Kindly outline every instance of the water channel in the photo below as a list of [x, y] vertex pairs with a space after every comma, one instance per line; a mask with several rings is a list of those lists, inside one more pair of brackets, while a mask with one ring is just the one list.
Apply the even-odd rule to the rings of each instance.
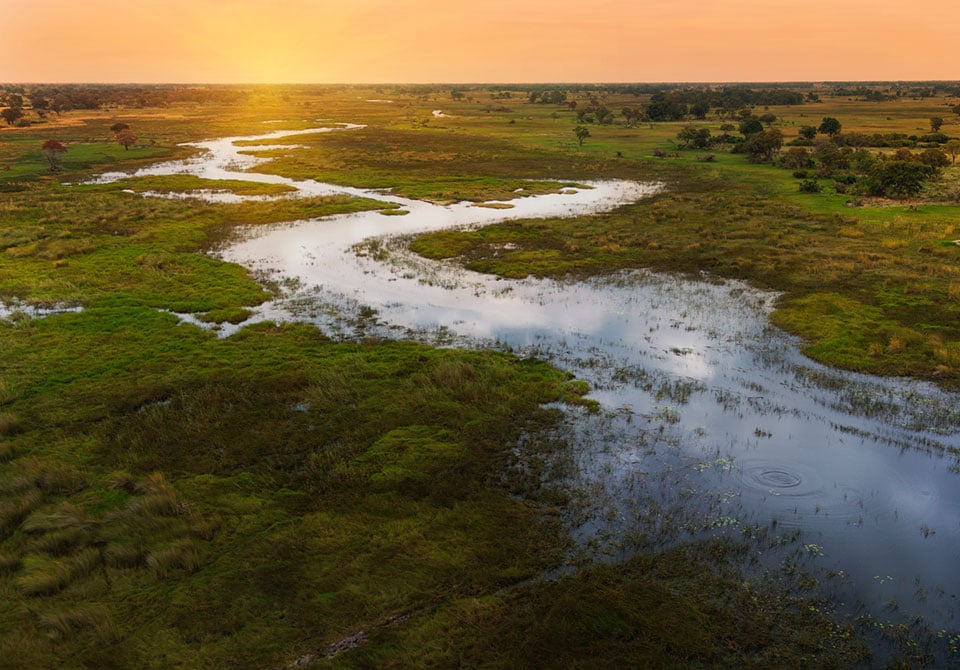
[[[342, 194], [370, 198], [401, 206], [409, 214], [389, 217], [374, 211], [255, 228], [217, 254], [285, 287], [281, 296], [255, 309], [251, 320], [305, 320], [335, 337], [377, 336], [418, 339], [432, 344], [498, 348], [544, 359], [589, 382], [601, 413], [570, 411], [564, 429], [576, 455], [568, 483], [583, 493], [570, 516], [574, 534], [593, 555], [615, 559], [634, 551], [716, 532], [761, 539], [773, 547], [785, 536], [851, 612], [899, 622], [920, 616], [936, 631], [960, 629], [960, 471], [954, 450], [960, 448], [960, 398], [923, 382], [872, 377], [828, 369], [802, 356], [799, 341], [770, 326], [768, 317], [777, 297], [736, 282], [684, 278], [638, 271], [588, 281], [510, 280], [465, 271], [455, 263], [428, 262], [405, 249], [409, 237], [423, 231], [487, 224], [514, 218], [575, 216], [637, 201], [662, 187], [657, 184], [598, 182], [552, 194], [516, 198], [503, 210], [461, 203], [443, 206], [373, 191], [256, 173], [256, 152], [272, 146], [235, 146], [238, 139], [264, 142], [304, 133], [346, 132], [358, 126], [343, 124], [322, 129], [277, 132], [196, 143], [198, 157], [144, 168], [135, 175], [184, 174], [294, 186], [297, 197]], [[108, 182], [131, 175], [111, 172], [98, 178]], [[223, 323], [219, 334], [227, 336], [238, 328]], [[192, 194], [215, 200], [218, 194]]]

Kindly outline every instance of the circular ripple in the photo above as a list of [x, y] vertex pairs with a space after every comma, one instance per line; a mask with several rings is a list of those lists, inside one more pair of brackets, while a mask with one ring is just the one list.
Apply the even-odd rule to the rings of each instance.
[[798, 474], [781, 469], [777, 469], [755, 468], [748, 473], [750, 477], [757, 485], [778, 489], [791, 489], [799, 486], [803, 481], [802, 477]]
[[741, 481], [745, 490], [751, 490], [765, 496], [770, 495], [794, 498], [811, 496], [816, 497], [824, 497], [825, 486], [823, 474], [805, 464], [787, 461], [773, 462], [764, 460], [743, 463]]

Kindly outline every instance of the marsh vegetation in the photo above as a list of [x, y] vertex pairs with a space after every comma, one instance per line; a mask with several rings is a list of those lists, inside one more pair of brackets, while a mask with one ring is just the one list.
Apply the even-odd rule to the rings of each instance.
[[[220, 666], [474, 664], [529, 667], [548, 657], [563, 666], [601, 657], [627, 665], [698, 664], [734, 667], [954, 662], [960, 645], [954, 625], [957, 451], [954, 205], [937, 203], [957, 168], [948, 165], [922, 202], [860, 201], [834, 187], [800, 194], [791, 171], [724, 151], [708, 161], [674, 143], [678, 132], [704, 109], [682, 89], [586, 88], [368, 90], [318, 87], [242, 91], [200, 99], [164, 98], [167, 107], [51, 114], [0, 133], [0, 293], [4, 298], [0, 400], [0, 589], [6, 602], [0, 653], [24, 666]], [[845, 131], [914, 134], [938, 114], [948, 139], [957, 125], [946, 112], [953, 89], [919, 88], [881, 102], [839, 89], [736, 91], [706, 102], [719, 130], [746, 105], [765, 106], [787, 139], [821, 117], [838, 117]], [[69, 148], [55, 178], [39, 148], [53, 134]], [[112, 130], [120, 117], [136, 129], [139, 143], [120, 151]], [[346, 132], [313, 133], [317, 117], [334, 118]], [[933, 380], [877, 379], [836, 368]], [[247, 142], [205, 141], [238, 134], [264, 136]], [[591, 129], [580, 146], [572, 130], [580, 123]]]

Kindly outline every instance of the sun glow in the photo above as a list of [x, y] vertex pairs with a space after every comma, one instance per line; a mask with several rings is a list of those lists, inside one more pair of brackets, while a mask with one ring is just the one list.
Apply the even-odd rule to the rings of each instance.
[[322, 0], [234, 0], [48, 1], [41, 4], [1, 0], [0, 43], [7, 47], [0, 81], [277, 82], [526, 81], [675, 81], [899, 79], [950, 79], [959, 76], [946, 54], [952, 27], [960, 22], [960, 6], [952, 0], [928, 0], [922, 11], [899, 0], [772, 0], [718, 0], [695, 8], [664, 0], [601, 0], [587, 4], [570, 0], [487, 0], [483, 3], [367, 0], [334, 3]]

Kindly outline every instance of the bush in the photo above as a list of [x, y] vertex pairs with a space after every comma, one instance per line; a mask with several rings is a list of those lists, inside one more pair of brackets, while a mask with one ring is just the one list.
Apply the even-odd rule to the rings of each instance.
[[792, 174], [793, 177], [797, 179], [806, 179], [808, 176], [808, 170], [795, 170]]
[[820, 193], [822, 190], [822, 188], [816, 180], [812, 179], [806, 179], [800, 183], [798, 188], [799, 192], [804, 193]]
[[919, 160], [925, 165], [936, 168], [946, 167], [950, 165], [951, 161], [945, 152], [937, 148], [928, 148], [920, 153]]
[[901, 199], [916, 195], [921, 191], [926, 180], [933, 178], [939, 174], [937, 168], [926, 165], [918, 161], [894, 160], [887, 160], [877, 164], [870, 173], [871, 180], [870, 191], [875, 195]]

